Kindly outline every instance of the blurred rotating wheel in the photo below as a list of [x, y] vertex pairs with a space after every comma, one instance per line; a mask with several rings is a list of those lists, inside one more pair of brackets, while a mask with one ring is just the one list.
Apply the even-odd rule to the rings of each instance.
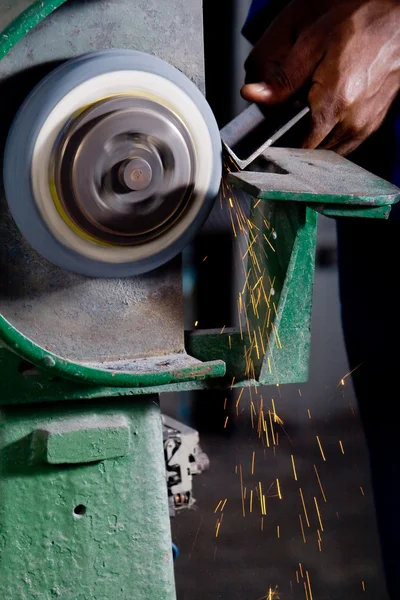
[[11, 128], [5, 149], [4, 166], [4, 185], [9, 209], [21, 233], [39, 254], [60, 267], [91, 277], [126, 277], [151, 271], [172, 259], [190, 242], [208, 217], [219, 188], [221, 176], [221, 145], [219, 131], [212, 112], [202, 94], [186, 76], [160, 59], [131, 50], [109, 50], [89, 54], [67, 62], [52, 72], [36, 87], [20, 109]]

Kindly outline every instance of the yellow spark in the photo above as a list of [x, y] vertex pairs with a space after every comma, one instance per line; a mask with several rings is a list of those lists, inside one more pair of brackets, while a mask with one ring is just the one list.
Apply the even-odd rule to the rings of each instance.
[[300, 583], [298, 571], [296, 569], [296, 577], [297, 583]]
[[256, 208], [261, 201], [261, 199], [258, 199], [258, 200], [254, 206], [253, 205], [253, 210]]
[[228, 427], [227, 426], [228, 421], [229, 417], [229, 415], [227, 416], [226, 417], [224, 425], [224, 428]]
[[222, 507], [221, 508], [221, 512], [223, 511], [225, 506], [227, 502], [227, 498], [226, 498], [223, 503]]
[[243, 387], [240, 391], [236, 404], [236, 413], [238, 416], [238, 409], [240, 402], [244, 389]]
[[339, 444], [343, 455], [345, 453], [344, 451], [343, 444], [341, 440], [339, 440]]
[[206, 256], [204, 257], [202, 262], [205, 262], [207, 260], [208, 256]]
[[365, 495], [365, 494], [364, 490], [362, 486], [360, 486], [360, 489], [363, 496]]
[[272, 373], [271, 364], [270, 362], [270, 358], [268, 357], [267, 356], [268, 368], [270, 373]]
[[309, 419], [313, 418], [311, 416], [311, 414], [310, 409], [307, 409]]
[[243, 482], [242, 465], [239, 466], [240, 474], [240, 480], [241, 492], [242, 508], [242, 512], [244, 518], [245, 516], [245, 508], [244, 499]]
[[325, 502], [327, 502], [327, 501], [322, 485], [318, 472], [316, 465], [314, 465], [314, 469], [316, 474], [317, 479], [322, 495]]
[[316, 437], [320, 450], [323, 460], [326, 461], [326, 458], [324, 453], [322, 447], [319, 437], [320, 436], [316, 436]]
[[251, 248], [258, 238], [258, 236], [255, 236], [251, 242], [249, 243], [246, 251], [244, 255], [241, 258], [243, 262], [247, 255], [247, 254], [251, 252]]
[[301, 390], [299, 388], [298, 390], [299, 396], [302, 396]]
[[306, 587], [306, 583], [305, 581], [303, 582], [305, 593], [305, 598], [306, 600], [310, 600], [308, 594], [307, 585]]
[[314, 497], [314, 501], [318, 518], [321, 530], [323, 532], [324, 530], [321, 518], [321, 516], [318, 504], [316, 497]]
[[263, 531], [264, 525], [264, 519], [265, 518], [261, 517], [261, 531]]
[[272, 419], [271, 411], [269, 410], [268, 409], [270, 425], [271, 429], [271, 433], [273, 441], [273, 445], [276, 445], [276, 442], [274, 430], [273, 426]]
[[318, 540], [317, 543], [318, 543], [319, 551], [322, 552], [322, 545], [320, 540]]
[[263, 234], [264, 239], [265, 239], [274, 253], [276, 252], [274, 248], [269, 240], [265, 234]]
[[311, 587], [309, 575], [308, 571], [306, 571], [307, 585], [308, 583], [309, 594], [310, 600], [313, 600], [313, 597]]
[[220, 332], [220, 334], [222, 334], [226, 327], [226, 325], [224, 325]]
[[253, 451], [252, 456], [252, 461], [251, 474], [254, 475], [255, 458], [255, 451]]
[[365, 582], [363, 581], [361, 582], [363, 591], [365, 592], [366, 590]]
[[263, 354], [267, 353], [266, 352], [265, 345], [264, 347], [263, 337], [262, 335], [260, 326], [258, 324], [258, 329], [261, 345]]
[[214, 512], [215, 513], [217, 512], [219, 508], [222, 503], [222, 500], [220, 500], [215, 509]]
[[273, 410], [274, 417], [274, 421], [276, 424], [277, 420], [276, 408], [275, 405], [274, 400], [272, 397], [271, 401]]
[[250, 496], [249, 509], [250, 513], [252, 512], [253, 502], [253, 492], [252, 488], [250, 492]]
[[341, 381], [341, 385], [344, 386], [345, 385], [344, 380], [343, 378]]
[[229, 199], [228, 198], [230, 206], [233, 208], [232, 198], [230, 196]]
[[231, 344], [231, 335], [228, 336], [229, 347], [231, 350], [232, 345]]
[[306, 521], [308, 527], [310, 527], [310, 523], [308, 517], [308, 516], [304, 499], [303, 493], [301, 488], [299, 488], [299, 491], [303, 507], [303, 509]]
[[263, 276], [261, 275], [252, 289], [253, 292], [258, 286], [262, 280]]
[[279, 540], [280, 536], [280, 527], [281, 526], [277, 525], [277, 537]]
[[302, 568], [302, 565], [299, 561], [299, 567], [300, 573], [302, 578], [304, 578], [304, 576]]
[[263, 219], [263, 222], [267, 229], [270, 229], [270, 224], [265, 220], [267, 219]]
[[229, 211], [229, 213], [231, 221], [232, 229], [235, 237], [237, 237], [237, 234], [233, 219], [231, 211]]
[[303, 521], [301, 516], [299, 513], [299, 518], [301, 530], [304, 543], [306, 543], [306, 539], [304, 530]]
[[262, 485], [260, 481], [259, 484], [259, 497], [260, 501], [261, 513], [264, 514], [263, 505], [263, 500]]
[[295, 464], [294, 456], [292, 455], [291, 454], [292, 465], [295, 482], [296, 481], [298, 480]]
[[216, 534], [215, 538], [216, 537], [218, 537], [219, 531], [221, 524], [221, 522], [219, 521], [217, 521]]
[[194, 326], [197, 327], [198, 325], [198, 321], [195, 321]]
[[277, 477], [276, 482], [278, 494], [279, 499], [282, 499], [282, 496], [280, 486], [279, 480]]

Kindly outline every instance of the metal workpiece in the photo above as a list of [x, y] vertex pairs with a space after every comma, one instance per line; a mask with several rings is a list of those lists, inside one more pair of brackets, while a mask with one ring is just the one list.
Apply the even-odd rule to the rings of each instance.
[[353, 216], [362, 217], [365, 209], [369, 213], [376, 209], [376, 218], [387, 218], [392, 205], [400, 200], [400, 190], [392, 184], [358, 166], [341, 156], [331, 151], [281, 148], [270, 148], [261, 155], [259, 164], [255, 163], [256, 169], [252, 169], [253, 164], [247, 171], [233, 172], [228, 175], [228, 179], [236, 186], [257, 198], [265, 200], [293, 201], [306, 203], [316, 210], [330, 216]]
[[0, 429], [0, 597], [9, 600], [53, 599], [58, 597], [68, 600], [86, 600], [90, 598], [118, 598], [125, 600], [175, 599], [173, 564], [163, 449], [161, 414], [156, 397], [149, 395], [135, 402], [114, 400], [112, 404], [101, 401], [65, 405], [49, 404], [40, 408], [24, 406], [3, 408]]

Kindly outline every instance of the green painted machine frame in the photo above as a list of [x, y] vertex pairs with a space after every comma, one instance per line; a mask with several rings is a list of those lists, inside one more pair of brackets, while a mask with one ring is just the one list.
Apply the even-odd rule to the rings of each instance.
[[[252, 196], [248, 246], [261, 249], [255, 260], [249, 262], [245, 289], [240, 297], [242, 322], [235, 330], [185, 332], [185, 351], [195, 360], [189, 365], [135, 371], [97, 368], [83, 361], [70, 360], [36, 343], [0, 313], [0, 597], [9, 600], [39, 599], [44, 600], [108, 600], [115, 596], [123, 600], [175, 599], [171, 544], [158, 396], [159, 392], [304, 382], [308, 375], [312, 298], [318, 212], [333, 217], [387, 218], [392, 204], [400, 199], [400, 190], [330, 152], [302, 151], [274, 148], [264, 154], [264, 169], [229, 174], [230, 185]], [[33, 28], [66, 0], [21, 1], [4, 6], [6, 25], [0, 36], [1, 59]]]

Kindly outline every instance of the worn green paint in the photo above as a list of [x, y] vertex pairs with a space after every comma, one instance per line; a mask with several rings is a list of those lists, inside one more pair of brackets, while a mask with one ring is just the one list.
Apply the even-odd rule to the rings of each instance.
[[130, 388], [135, 387], [158, 386], [211, 377], [222, 377], [225, 372], [225, 364], [221, 361], [215, 361], [173, 371], [167, 370], [163, 372], [138, 374], [132, 373], [98, 369], [89, 367], [81, 363], [75, 363], [64, 359], [35, 344], [11, 325], [4, 317], [0, 316], [0, 339], [4, 347], [14, 352], [23, 359], [40, 368], [50, 370], [52, 378], [59, 377], [76, 380], [84, 383], [101, 386], [124, 387]]
[[387, 206], [387, 205], [373, 207], [355, 206], [343, 206], [341, 203], [336, 205], [325, 205], [317, 206], [313, 205], [312, 208], [324, 216], [336, 218], [370, 218], [388, 220], [391, 210], [391, 205]]
[[[156, 599], [171, 600], [175, 599], [170, 530], [163, 453], [161, 420], [157, 397], [148, 396], [134, 402], [118, 399], [113, 402], [99, 401], [75, 404], [55, 404], [11, 407], [2, 408], [0, 429], [0, 598], [10, 600], [55, 600], [104, 600], [109, 598], [151, 600]], [[41, 443], [36, 437], [38, 431], [77, 431], [83, 422], [87, 425], [96, 418], [103, 422], [109, 436], [117, 421], [129, 432], [129, 447], [121, 445], [121, 438], [115, 441], [117, 455], [124, 449], [125, 456], [93, 461], [93, 452], [84, 441], [80, 450], [51, 444], [54, 460], [49, 460], [34, 449]], [[81, 462], [77, 465], [51, 464], [61, 459], [74, 462], [78, 455], [80, 451]]]
[[[310, 346], [311, 314], [315, 259], [317, 214], [302, 204], [266, 202], [252, 210], [252, 220], [260, 234], [267, 233], [275, 251], [266, 243], [263, 252], [258, 253], [264, 289], [270, 298], [269, 303], [261, 302], [256, 313], [252, 310], [249, 298], [244, 301], [251, 307], [247, 310], [250, 327], [248, 332], [244, 319], [241, 328], [225, 330], [221, 332], [198, 331], [187, 337], [187, 347], [190, 354], [201, 360], [223, 357], [228, 369], [225, 383], [234, 387], [302, 382], [307, 380]], [[256, 285], [261, 273], [250, 266], [248, 290]], [[249, 356], [249, 348], [255, 373], [246, 370], [245, 354]], [[263, 336], [266, 353], [262, 352], [260, 335]], [[270, 236], [273, 230], [278, 234], [275, 240]], [[258, 349], [255, 348], [254, 337], [257, 341]], [[270, 296], [271, 287], [273, 281], [273, 292]]]
[[[11, 22], [0, 34], [0, 60], [32, 29], [57, 8], [66, 2], [66, 0], [40, 0], [30, 3], [32, 4]], [[0, 8], [1, 11], [1, 3]]]
[[128, 454], [130, 450], [131, 438], [129, 424], [126, 419], [111, 417], [101, 417], [93, 414], [83, 419], [75, 418], [54, 425], [50, 424], [44, 429], [40, 429], [34, 432], [32, 447], [32, 452], [47, 463], [56, 465], [69, 464], [87, 463], [122, 457]]

